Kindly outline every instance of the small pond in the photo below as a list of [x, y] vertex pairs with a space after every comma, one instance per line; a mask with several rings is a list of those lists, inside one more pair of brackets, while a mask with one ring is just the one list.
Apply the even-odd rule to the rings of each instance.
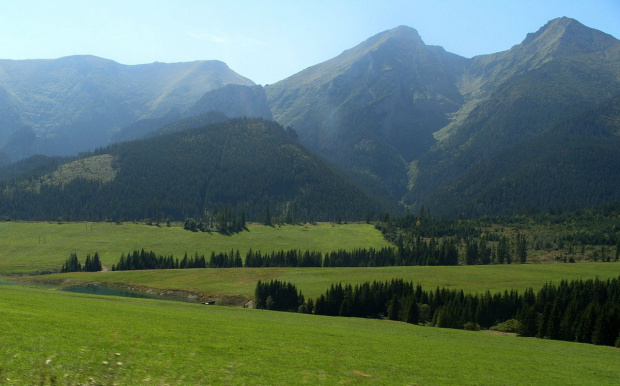
[[92, 284], [87, 284], [89, 285], [73, 286], [62, 288], [63, 291], [76, 292], [74, 293], [90, 294], [111, 296], [115, 296], [135, 298], [157, 299], [162, 300], [173, 300], [194, 303], [198, 303], [198, 299], [191, 299], [183, 297], [165, 297], [121, 289], [113, 288]]

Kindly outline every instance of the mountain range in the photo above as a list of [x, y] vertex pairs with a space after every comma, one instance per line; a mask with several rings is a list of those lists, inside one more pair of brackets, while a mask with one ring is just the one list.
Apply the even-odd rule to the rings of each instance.
[[207, 92], [232, 84], [254, 86], [253, 82], [237, 74], [220, 61], [203, 61], [171, 64], [157, 63], [129, 66], [93, 56], [72, 56], [53, 60], [0, 60], [0, 146], [14, 160], [38, 153], [49, 155], [69, 155], [108, 144], [112, 136], [126, 127], [141, 119], [158, 118], [175, 111], [185, 111]]
[[[476, 174], [476, 168], [488, 168], [490, 159], [504, 153], [511, 146], [539, 137], [562, 121], [570, 119], [615, 97], [620, 89], [620, 42], [611, 36], [586, 27], [573, 19], [562, 18], [551, 21], [508, 51], [466, 59], [447, 52], [440, 47], [426, 46], [413, 28], [401, 27], [377, 35], [358, 46], [329, 61], [312, 67], [267, 88], [268, 100], [276, 120], [295, 129], [304, 143], [348, 171], [362, 184], [386, 187], [393, 198], [415, 206], [425, 205], [434, 212], [446, 214], [453, 212], [454, 202], [439, 193], [452, 191], [458, 197], [463, 185], [470, 185], [466, 175]], [[518, 164], [520, 159], [509, 166], [516, 169], [532, 167]], [[470, 200], [463, 206], [480, 207]], [[514, 211], [514, 205], [507, 205], [506, 211]], [[511, 170], [502, 170], [497, 174], [504, 175]]]
[[[452, 54], [437, 46], [427, 46], [413, 28], [401, 26], [377, 35], [331, 59], [264, 88], [237, 74], [220, 62], [202, 62], [129, 66], [94, 57], [71, 57], [48, 61], [0, 61], [0, 140], [6, 164], [32, 154], [68, 155], [120, 141], [138, 140], [130, 146], [141, 147], [141, 138], [165, 135], [238, 117], [257, 117], [278, 122], [281, 131], [307, 151], [317, 153], [341, 170], [338, 177], [357, 185], [369, 200], [393, 211], [398, 203], [413, 210], [424, 207], [439, 215], [468, 217], [489, 214], [508, 214], [593, 205], [620, 200], [620, 110], [620, 42], [612, 36], [585, 26], [571, 18], [555, 18], [507, 51], [468, 58]], [[0, 179], [18, 179], [16, 170], [28, 172], [38, 167], [61, 163], [40, 158], [3, 168]], [[252, 142], [245, 142], [242, 151], [251, 152]]]

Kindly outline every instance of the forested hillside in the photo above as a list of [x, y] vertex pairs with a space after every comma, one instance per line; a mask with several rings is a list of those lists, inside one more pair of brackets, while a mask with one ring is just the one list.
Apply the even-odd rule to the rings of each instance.
[[[564, 18], [552, 21], [535, 34], [531, 34], [519, 45], [504, 53], [475, 61], [470, 70], [482, 79], [488, 78], [484, 86], [469, 95], [477, 105], [448, 138], [440, 142], [417, 163], [417, 174], [406, 202], [424, 205], [438, 214], [469, 215], [518, 213], [528, 209], [545, 210], [552, 206], [589, 206], [620, 199], [614, 187], [618, 185], [617, 140], [619, 111], [617, 107], [617, 93], [620, 86], [620, 68], [618, 58], [620, 42], [609, 35], [588, 28], [573, 20]], [[480, 75], [492, 62], [501, 67], [501, 71]], [[489, 98], [477, 100], [483, 89], [488, 93]], [[489, 83], [502, 82], [490, 92]]]
[[[355, 213], [355, 219], [378, 201], [392, 212], [425, 208], [433, 215], [467, 218], [479, 216], [541, 213], [554, 208], [584, 208], [620, 200], [620, 146], [620, 41], [611, 35], [587, 27], [572, 18], [556, 18], [506, 51], [464, 59], [437, 46], [426, 45], [415, 29], [402, 26], [378, 34], [337, 56], [263, 88], [234, 73], [222, 62], [201, 62], [128, 66], [95, 57], [71, 57], [45, 61], [0, 61], [0, 111], [0, 166], [34, 153], [75, 155], [79, 152], [117, 142], [169, 134], [238, 117], [274, 118], [284, 129], [278, 129], [295, 146], [297, 141], [334, 164], [355, 186], [346, 190], [356, 198], [360, 189], [372, 197], [367, 205], [351, 202], [340, 210], [321, 210], [314, 204], [336, 208], [333, 197], [295, 185], [291, 191], [283, 181], [307, 181], [304, 173], [294, 178], [278, 167], [293, 167], [288, 157], [300, 151], [314, 161], [306, 150], [276, 151], [281, 156], [259, 156], [256, 149], [269, 148], [269, 137], [256, 136], [239, 145], [251, 168], [239, 167], [240, 176], [252, 169], [255, 175], [284, 173], [280, 179], [238, 181], [228, 160], [227, 140], [217, 137], [206, 145], [204, 175], [184, 163], [185, 153], [166, 150], [151, 159], [145, 146], [164, 146], [161, 139], [107, 148], [106, 177], [97, 177], [97, 165], [89, 173], [77, 173], [71, 184], [91, 184], [79, 199], [63, 193], [79, 209], [52, 210], [57, 217], [90, 217], [153, 217], [153, 207], [164, 205], [166, 216], [181, 218], [186, 215], [202, 216], [205, 209], [217, 205], [246, 203], [253, 217], [266, 210], [266, 202], [298, 204], [275, 212], [294, 212], [307, 219]], [[176, 177], [185, 184], [210, 179], [236, 181], [233, 185], [204, 183], [191, 197], [177, 186], [157, 192], [135, 194], [151, 202], [138, 205], [119, 203], [125, 209], [98, 209], [112, 204], [102, 202], [83, 212], [90, 201], [86, 191], [117, 197], [136, 197], [107, 191], [124, 178], [123, 186], [131, 186], [130, 178], [142, 179], [145, 162], [163, 172], [184, 165], [180, 172], [200, 175]], [[5, 192], [6, 205], [17, 204], [19, 188], [45, 195], [55, 177], [37, 181], [67, 160], [38, 157], [0, 169], [0, 180], [22, 179]], [[45, 210], [24, 202], [11, 209], [15, 215], [40, 216]], [[270, 167], [254, 171], [253, 155]], [[117, 172], [113, 182], [94, 187], [110, 176], [109, 169]], [[266, 192], [261, 190], [274, 182], [279, 187]], [[223, 166], [214, 171], [208, 168], [221, 160]], [[172, 204], [175, 193], [185, 197]], [[21, 175], [35, 179], [24, 183]], [[169, 185], [153, 176], [160, 186]], [[326, 181], [311, 179], [318, 186]]]
[[0, 215], [11, 218], [49, 220], [132, 220], [149, 219], [154, 222], [162, 222], [168, 219], [182, 221], [189, 218], [201, 219], [219, 211], [225, 211], [248, 220], [268, 222], [273, 218], [281, 216], [293, 222], [304, 221], [365, 219], [369, 214], [378, 213], [382, 210], [378, 203], [364, 194], [360, 189], [347, 181], [324, 161], [301, 146], [277, 123], [255, 119], [237, 119], [143, 140], [118, 144], [98, 150], [90, 156], [60, 166], [52, 172], [43, 167], [40, 172], [32, 171], [25, 179], [5, 181], [0, 188]]
[[551, 21], [507, 51], [466, 59], [432, 46], [426, 46], [414, 29], [400, 27], [379, 34], [334, 58], [267, 87], [267, 94], [275, 119], [283, 125], [289, 125], [299, 133], [300, 141], [341, 166], [362, 186], [410, 205], [414, 211], [424, 206], [434, 214], [465, 217], [489, 214], [508, 214], [547, 210], [554, 206], [589, 206], [617, 200], [618, 173], [617, 152], [618, 124], [617, 93], [620, 88], [620, 40], [568, 18], [559, 18]]

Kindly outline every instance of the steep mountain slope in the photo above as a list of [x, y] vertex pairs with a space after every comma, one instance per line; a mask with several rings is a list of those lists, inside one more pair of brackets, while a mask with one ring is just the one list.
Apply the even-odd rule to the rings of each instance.
[[141, 119], [112, 136], [111, 142], [117, 142], [137, 139], [156, 132], [164, 126], [183, 119], [209, 114], [212, 118], [202, 124], [221, 122], [231, 118], [251, 117], [271, 120], [272, 115], [267, 104], [266, 96], [262, 86], [249, 86], [230, 84], [220, 88], [207, 92], [192, 106], [184, 112], [173, 110], [163, 116], [156, 118]]
[[272, 114], [267, 104], [267, 100], [265, 92], [262, 86], [250, 86], [235, 85], [231, 84], [214, 90], [205, 94], [186, 112], [186, 116], [196, 116], [213, 111], [220, 111], [230, 118], [249, 117], [262, 118], [268, 120], [272, 120]]
[[448, 114], [458, 110], [463, 101], [456, 85], [455, 74], [467, 61], [436, 47], [426, 46], [413, 28], [400, 27], [380, 34], [326, 62], [307, 69], [285, 80], [266, 87], [267, 97], [275, 119], [283, 125], [292, 127], [299, 135], [300, 141], [346, 169], [370, 180], [380, 180], [396, 199], [406, 191], [406, 165], [421, 155], [435, 142], [431, 134], [449, 123]]
[[0, 144], [0, 148], [17, 131], [26, 126], [36, 132], [36, 141], [31, 143], [28, 150], [12, 157], [16, 158], [37, 152], [48, 154], [72, 154], [108, 143], [111, 134], [139, 119], [160, 117], [174, 109], [183, 111], [189, 108], [206, 92], [229, 84], [254, 85], [251, 81], [238, 75], [221, 62], [209, 61], [169, 64], [158, 63], [129, 66], [93, 56], [73, 56], [52, 60], [28, 60], [22, 61], [0, 60]]
[[463, 217], [481, 216], [487, 214], [530, 214], [548, 210], [589, 207], [620, 200], [620, 125], [620, 97], [616, 97], [576, 117], [557, 124], [543, 134], [510, 146], [483, 159], [478, 165], [470, 168], [451, 184], [443, 184], [421, 202], [427, 207], [433, 207], [436, 214]]
[[[573, 194], [570, 199], [565, 198], [559, 184], [544, 189], [545, 198], [525, 205], [521, 200], [507, 200], [505, 209], [491, 193], [473, 193], [489, 189], [477, 185], [483, 181], [489, 187], [502, 185], [503, 178], [511, 173], [523, 176], [544, 176], [553, 162], [564, 162], [576, 171], [572, 176], [578, 186], [593, 182], [585, 176], [597, 176], [594, 170], [612, 151], [598, 138], [589, 137], [576, 152], [580, 153], [579, 158], [569, 159], [557, 154], [577, 145], [580, 140], [573, 137], [563, 144], [563, 137], [551, 134], [560, 123], [577, 117], [615, 96], [620, 86], [620, 42], [612, 36], [587, 27], [572, 19], [560, 18], [551, 21], [508, 51], [466, 59], [446, 52], [438, 47], [426, 46], [414, 30], [403, 26], [384, 32], [331, 60], [305, 70], [266, 89], [269, 102], [276, 120], [295, 129], [299, 134], [300, 141], [326, 156], [375, 193], [389, 192], [392, 197], [416, 208], [423, 205], [437, 213], [504, 213], [528, 206], [539, 209], [555, 205], [571, 205], [583, 192]], [[586, 199], [583, 203], [603, 202], [616, 196], [602, 193], [595, 199]], [[537, 162], [518, 162], [510, 153], [519, 154]], [[611, 179], [600, 182], [602, 191], [610, 193]], [[609, 163], [605, 173], [613, 173], [616, 163]], [[617, 113], [612, 111], [610, 120], [617, 122]], [[599, 144], [606, 155], [596, 154]], [[533, 197], [520, 190], [520, 197]], [[482, 210], [464, 210], [468, 205]], [[532, 189], [532, 184], [520, 184]]]
[[182, 220], [188, 217], [201, 218], [205, 212], [228, 206], [239, 214], [243, 211], [249, 220], [261, 220], [268, 211], [274, 217], [287, 215], [302, 220], [364, 219], [369, 212], [380, 213], [380, 206], [336, 172], [322, 159], [299, 145], [277, 123], [255, 119], [238, 119], [143, 140], [112, 145], [87, 158], [76, 160], [53, 169], [45, 168], [41, 169], [45, 174], [35, 175], [31, 170], [26, 178], [4, 183], [0, 188], [0, 216], [27, 219], [127, 219]]
[[[126, 66], [94, 57], [73, 57], [50, 61], [0, 61], [0, 163], [37, 151], [58, 155], [98, 146], [108, 141], [169, 134], [217, 122], [236, 116], [274, 117], [285, 128], [276, 130], [296, 147], [295, 139], [332, 161], [369, 194], [392, 203], [404, 202], [414, 210], [422, 206], [437, 214], [460, 216], [537, 211], [557, 206], [595, 205], [618, 198], [620, 114], [617, 106], [620, 87], [620, 40], [568, 18], [554, 19], [507, 51], [467, 59], [425, 44], [414, 29], [402, 26], [379, 34], [332, 59], [265, 88], [237, 75], [220, 62], [200, 62], [163, 65]], [[317, 206], [318, 195], [304, 202], [314, 190], [296, 187], [279, 197], [259, 183], [261, 196], [248, 195], [245, 183], [239, 182], [241, 195], [230, 202], [221, 195], [205, 201], [208, 189], [181, 199], [181, 208], [167, 194], [138, 193], [147, 200], [138, 204], [137, 193], [130, 200], [136, 211], [118, 202], [116, 211], [106, 202], [97, 204], [110, 213], [147, 217], [149, 203], [164, 202], [171, 216], [195, 215], [213, 203], [247, 203], [254, 216], [269, 202], [281, 212], [287, 203], [304, 203], [316, 217], [341, 212]], [[205, 170], [219, 164], [228, 140], [213, 134], [212, 143], [202, 143], [208, 153], [184, 147], [195, 165], [203, 165], [197, 154], [212, 163]], [[69, 183], [111, 197], [124, 197], [119, 190], [110, 190], [130, 167], [127, 160], [111, 182], [84, 182], [91, 174]], [[116, 168], [123, 158], [114, 149], [130, 155], [130, 147], [142, 148], [146, 142], [169, 153], [161, 139], [108, 148], [111, 158], [98, 158], [93, 165]], [[248, 141], [234, 147], [257, 157], [256, 148], [272, 149], [261, 136], [247, 136]], [[55, 166], [56, 160], [40, 159], [19, 164], [20, 170], [36, 174]], [[108, 216], [92, 204], [74, 216]], [[244, 169], [218, 168], [219, 178], [233, 172], [253, 180]], [[270, 170], [288, 177], [289, 172], [266, 164], [255, 168], [253, 173]], [[170, 157], [158, 156], [175, 166], [186, 154], [172, 151]], [[40, 191], [59, 195], [58, 188], [40, 181]], [[183, 170], [210, 181], [211, 176], [186, 165]], [[0, 169], [0, 179], [16, 178], [16, 170]], [[350, 187], [354, 191], [355, 213], [362, 207], [358, 188]], [[131, 161], [143, 168], [146, 149]], [[25, 213], [45, 213], [43, 209], [29, 209], [17, 202]], [[266, 156], [276, 162], [291, 162], [288, 157]], [[73, 202], [78, 207], [90, 199], [85, 196]], [[170, 167], [149, 158], [161, 171]], [[136, 182], [141, 178], [140, 172], [129, 173]], [[26, 183], [6, 190], [25, 189]]]
[[[536, 33], [528, 35], [523, 43], [506, 52], [483, 58], [475, 58], [468, 71], [469, 83], [481, 82], [479, 87], [464, 96], [476, 105], [461, 123], [453, 126], [451, 134], [420, 159], [415, 180], [410, 181], [413, 188], [407, 197], [408, 203], [433, 202], [432, 208], [437, 210], [451, 202], [438, 200], [437, 192], [463, 187], [468, 175], [479, 173], [476, 169], [493, 167], [493, 160], [504, 157], [506, 152], [524, 151], [523, 147], [531, 146], [541, 152], [554, 152], [559, 138], [544, 135], [559, 123], [577, 116], [612, 97], [620, 87], [620, 42], [609, 35], [586, 27], [572, 19], [562, 18], [550, 22]], [[549, 166], [544, 163], [512, 163], [513, 168], [521, 168], [520, 173], [535, 175]], [[548, 201], [552, 205], [563, 194], [558, 185], [558, 192], [548, 192], [551, 196]], [[578, 174], [585, 176], [591, 163], [585, 159]], [[591, 147], [589, 155], [596, 158], [596, 147]], [[530, 145], [512, 147], [526, 142]], [[573, 181], [580, 185], [586, 181]], [[551, 161], [552, 157], [539, 160]], [[498, 181], [486, 181], [492, 185]], [[528, 151], [530, 159], [533, 155]]]

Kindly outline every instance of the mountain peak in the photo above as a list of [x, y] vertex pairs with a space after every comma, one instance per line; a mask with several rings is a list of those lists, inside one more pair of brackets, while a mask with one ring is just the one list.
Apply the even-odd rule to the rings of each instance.
[[405, 25], [401, 25], [399, 26], [384, 32], [394, 36], [411, 37], [419, 37], [419, 34], [416, 29], [413, 28]]
[[595, 29], [590, 28], [571, 18], [565, 17], [560, 17], [549, 21], [535, 33], [529, 33], [522, 43], [524, 45], [537, 44], [541, 46], [552, 46], [555, 48], [561, 47], [569, 49], [577, 50], [581, 52], [590, 52], [602, 50], [606, 50], [609, 46], [618, 42], [614, 37]]
[[417, 31], [413, 27], [402, 25], [395, 28], [380, 33], [370, 38], [366, 42], [374, 45], [383, 43], [389, 40], [395, 39], [400, 41], [411, 42], [418, 44], [424, 44], [420, 36]]
[[412, 48], [416, 49], [425, 45], [417, 31], [413, 28], [402, 25], [395, 28], [378, 33], [355, 47], [345, 51], [341, 55], [334, 59], [356, 60], [365, 55], [386, 46], [394, 46], [407, 47], [406, 51]]
[[[567, 27], [570, 25], [574, 25], [579, 26], [583, 28], [588, 28], [575, 19], [564, 16], [563, 17], [559, 17], [551, 20], [545, 25], [547, 26], [552, 25], [556, 25], [560, 26]], [[545, 27], [544, 25], [543, 28]]]

